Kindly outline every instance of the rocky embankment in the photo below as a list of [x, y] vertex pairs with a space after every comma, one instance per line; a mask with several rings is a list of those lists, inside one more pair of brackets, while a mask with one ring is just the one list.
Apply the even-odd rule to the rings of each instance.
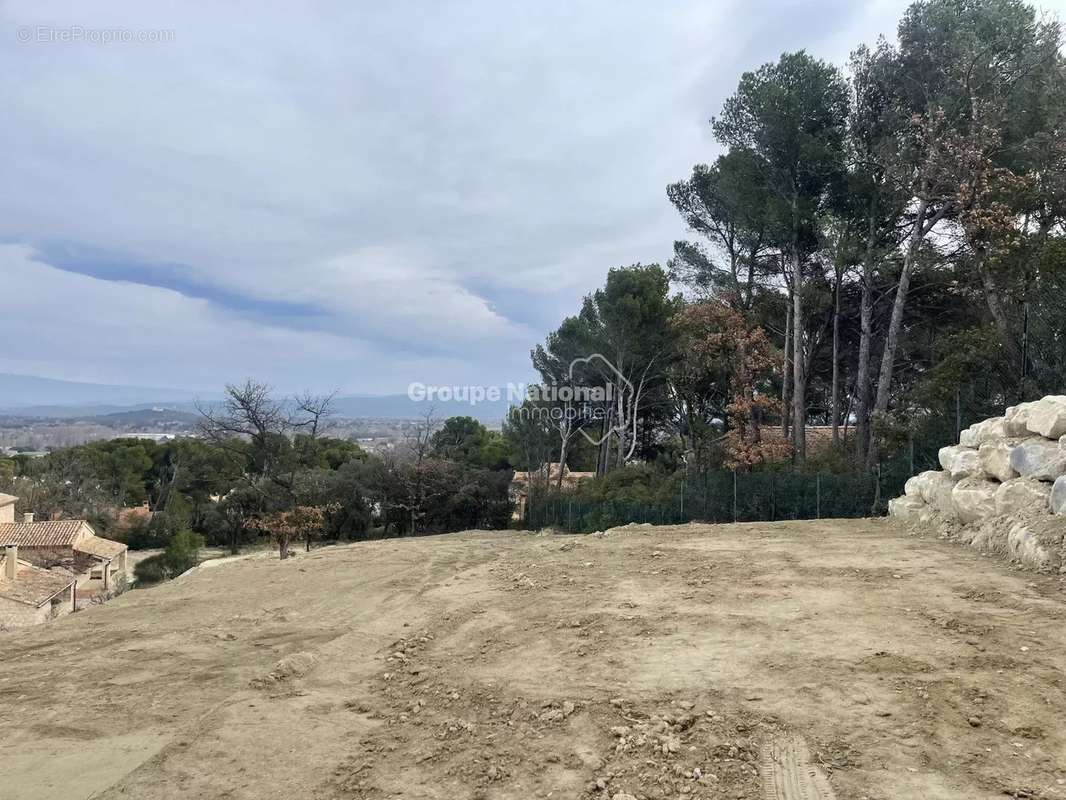
[[1008, 408], [1003, 416], [976, 423], [961, 433], [959, 443], [939, 450], [940, 471], [925, 471], [907, 481], [904, 495], [889, 502], [889, 515], [913, 528], [928, 531], [1010, 557], [1032, 570], [1066, 572], [1066, 396], [1056, 395]]

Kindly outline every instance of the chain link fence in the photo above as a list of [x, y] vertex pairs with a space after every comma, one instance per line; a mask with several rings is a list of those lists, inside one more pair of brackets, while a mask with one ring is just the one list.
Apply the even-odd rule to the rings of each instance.
[[691, 522], [723, 523], [831, 518], [857, 518], [884, 515], [889, 499], [902, 494], [906, 478], [925, 467], [909, 455], [882, 465], [872, 473], [741, 472], [719, 471], [690, 476], [680, 482], [677, 492], [667, 499], [646, 502], [590, 501], [575, 493], [547, 491], [535, 492], [527, 506], [523, 527], [530, 529], [549, 527], [572, 533], [585, 533], [631, 523], [676, 524]]

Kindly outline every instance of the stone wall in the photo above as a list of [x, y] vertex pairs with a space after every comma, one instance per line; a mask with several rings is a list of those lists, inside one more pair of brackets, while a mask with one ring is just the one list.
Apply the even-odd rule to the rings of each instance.
[[926, 471], [907, 480], [904, 496], [889, 501], [889, 515], [910, 527], [958, 540], [984, 550], [1000, 553], [1033, 569], [1066, 573], [1066, 395], [1056, 395], [1008, 408], [1003, 416], [977, 423], [961, 433], [959, 443], [939, 450], [940, 471]]

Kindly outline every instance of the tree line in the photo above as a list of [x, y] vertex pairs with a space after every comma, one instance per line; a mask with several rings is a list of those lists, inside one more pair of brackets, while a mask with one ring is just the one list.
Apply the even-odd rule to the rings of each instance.
[[[18, 456], [0, 465], [0, 490], [19, 496], [19, 512], [34, 511], [38, 519], [87, 518], [100, 535], [123, 541], [135, 549], [166, 548], [144, 571], [154, 578], [177, 574], [196, 562], [190, 554], [204, 543], [236, 551], [268, 537], [286, 558], [297, 541], [309, 548], [313, 542], [443, 532], [476, 528], [506, 528], [513, 509], [508, 492], [513, 471], [505, 439], [470, 417], [455, 417], [442, 422], [431, 414], [406, 426], [403, 443], [377, 454], [366, 451], [355, 442], [330, 436], [331, 396], [280, 397], [263, 383], [250, 380], [226, 387], [224, 402], [203, 407], [199, 436], [164, 442], [125, 438], [60, 449], [40, 458]], [[132, 513], [142, 506], [152, 513]]]
[[[623, 402], [598, 414], [558, 412], [542, 430], [523, 431], [555, 460], [568, 461], [575, 432], [592, 430], [601, 443], [592, 464], [601, 475], [631, 459], [648, 463], [663, 459], [690, 469], [760, 469], [789, 460], [795, 465], [869, 471], [908, 441], [948, 443], [966, 423], [1017, 401], [1061, 391], [1066, 384], [1066, 202], [1066, 84], [1059, 23], [1019, 0], [922, 0], [907, 8], [894, 39], [856, 47], [844, 70], [800, 50], [745, 74], [709, 124], [723, 151], [712, 164], [700, 164], [665, 192], [693, 236], [675, 243], [669, 263], [618, 268], [531, 355], [544, 384], [619, 379], [574, 371], [575, 358], [600, 352], [618, 369], [634, 403], [633, 425], [611, 429], [627, 412]], [[831, 446], [812, 454], [808, 441], [811, 424], [826, 430]]]
[[[922, 0], [907, 8], [894, 37], [856, 48], [845, 66], [832, 65], [800, 50], [745, 74], [709, 123], [722, 154], [665, 189], [690, 232], [666, 264], [619, 266], [530, 354], [541, 388], [492, 432], [470, 417], [412, 420], [399, 446], [375, 454], [329, 434], [331, 396], [280, 397], [255, 380], [228, 387], [224, 404], [202, 408], [202, 436], [162, 444], [122, 439], [59, 450], [44, 458], [0, 461], [0, 486], [42, 517], [87, 516], [105, 533], [146, 548], [174, 545], [173, 563], [188, 564], [189, 533], [234, 550], [264, 535], [274, 539], [283, 555], [298, 541], [506, 527], [514, 507], [508, 489], [515, 471], [541, 472], [535, 491], [564, 492], [589, 502], [676, 503], [689, 477], [719, 471], [866, 474], [887, 460], [951, 442], [963, 426], [1016, 402], [1066, 388], [1066, 81], [1059, 23], [1018, 0]], [[150, 522], [120, 524], [120, 510], [147, 501], [154, 513]], [[574, 488], [548, 462], [599, 476]], [[590, 386], [605, 389], [594, 397], [577, 391]]]

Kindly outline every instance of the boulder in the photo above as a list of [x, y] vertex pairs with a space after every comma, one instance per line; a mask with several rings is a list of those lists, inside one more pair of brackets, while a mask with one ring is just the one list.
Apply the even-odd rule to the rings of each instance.
[[1024, 437], [1030, 435], [1027, 425], [1032, 402], [1028, 402], [1007, 408], [1004, 417], [1004, 426], [1008, 436], [1017, 437]]
[[1054, 483], [1050, 495], [1050, 508], [1052, 513], [1058, 515], [1066, 515], [1066, 476], [1060, 476]]
[[979, 477], [983, 476], [978, 449], [958, 445], [942, 447], [938, 452], [938, 459], [944, 470], [957, 480], [966, 477]]
[[918, 475], [920, 494], [923, 501], [941, 515], [948, 518], [954, 518], [956, 514], [952, 498], [952, 491], [957, 481], [947, 473], [939, 471], [926, 471]]
[[975, 449], [959, 447], [950, 465], [947, 469], [951, 477], [957, 480], [965, 478], [982, 478], [986, 477], [980, 458], [979, 451]]
[[938, 459], [941, 466], [945, 471], [950, 470], [951, 465], [960, 449], [960, 446], [953, 445], [940, 448], [938, 452]]
[[959, 445], [976, 448], [985, 443], [1008, 437], [1005, 417], [995, 417], [976, 423], [960, 433]]
[[1051, 395], [1033, 403], [1029, 409], [1026, 423], [1027, 429], [1031, 432], [1047, 438], [1056, 439], [1066, 434], [1066, 395]]
[[920, 513], [928, 507], [919, 498], [908, 496], [891, 499], [888, 504], [888, 512], [889, 516], [905, 524], [907, 524], [918, 521]]
[[1066, 473], [1066, 449], [1060, 448], [1059, 443], [1041, 438], [1030, 438], [1015, 446], [1011, 453], [1011, 466], [1021, 475], [1051, 482]]
[[964, 523], [971, 523], [994, 516], [996, 512], [995, 501], [998, 484], [994, 482], [975, 478], [966, 478], [959, 481], [952, 490], [952, 498], [954, 509], [960, 521]]
[[921, 474], [910, 477], [905, 483], [904, 491], [906, 496], [922, 499], [921, 489], [922, 483], [922, 474]]
[[1019, 477], [1000, 484], [995, 495], [995, 509], [997, 515], [1016, 517], [1047, 513], [1051, 491], [1051, 484], [1029, 478]]
[[979, 455], [982, 468], [987, 475], [1003, 482], [1016, 478], [1019, 473], [1011, 466], [1010, 457], [1014, 445], [1010, 439], [1000, 439], [992, 441], [988, 441], [981, 444], [979, 450]]
[[1050, 518], [1015, 524], [1010, 530], [1007, 537], [1007, 547], [1010, 555], [1028, 567], [1039, 570], [1057, 569], [1060, 565], [1063, 537], [1066, 532], [1066, 525]]
[[920, 528], [930, 528], [936, 526], [941, 520], [940, 516], [935, 509], [927, 505], [923, 505], [917, 512], [914, 520]]

